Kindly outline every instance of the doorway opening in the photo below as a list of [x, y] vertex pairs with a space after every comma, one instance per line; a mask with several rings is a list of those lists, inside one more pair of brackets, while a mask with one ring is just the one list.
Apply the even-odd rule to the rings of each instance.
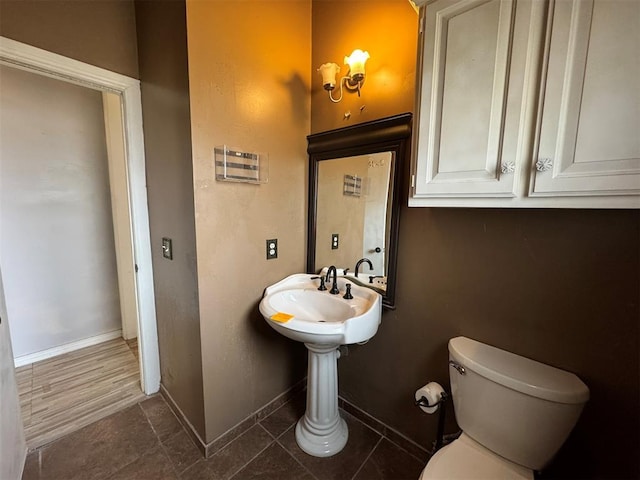
[[[0, 65], [22, 70], [89, 88], [101, 95], [109, 166], [108, 170], [113, 220], [112, 240], [115, 244], [117, 271], [117, 285], [122, 323], [122, 337], [131, 339], [138, 337], [140, 381], [142, 391], [148, 395], [158, 391], [160, 378], [148, 215], [145, 179], [141, 105], [139, 81], [131, 78], [4, 38], [0, 36]], [[5, 290], [11, 280], [3, 268]], [[87, 345], [76, 344], [72, 349]], [[11, 307], [8, 322], [11, 326]], [[35, 356], [31, 361], [39, 360]]]

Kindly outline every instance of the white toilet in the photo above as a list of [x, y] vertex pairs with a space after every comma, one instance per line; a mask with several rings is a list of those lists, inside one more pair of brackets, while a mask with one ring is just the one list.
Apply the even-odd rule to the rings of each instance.
[[457, 337], [449, 340], [449, 372], [456, 419], [463, 433], [460, 437], [435, 453], [423, 470], [420, 480], [437, 479], [534, 479], [534, 471], [543, 469], [558, 451], [575, 425], [589, 396], [589, 389], [576, 375], [464, 337]]

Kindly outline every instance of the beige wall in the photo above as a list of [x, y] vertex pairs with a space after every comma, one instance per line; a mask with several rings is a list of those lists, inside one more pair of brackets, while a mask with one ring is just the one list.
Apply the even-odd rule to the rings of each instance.
[[[462, 334], [576, 373], [590, 386], [592, 396], [574, 433], [545, 478], [638, 478], [639, 435], [640, 237], [640, 211], [407, 208], [407, 193], [403, 195], [400, 222], [396, 311], [385, 311], [379, 333], [365, 346], [351, 346], [349, 354], [339, 360], [340, 394], [355, 405], [428, 448], [435, 439], [438, 417], [425, 415], [413, 406], [414, 390], [432, 379], [448, 386], [447, 339]], [[405, 0], [379, 2], [342, 2], [339, 7], [333, 2], [315, 1], [313, 9], [313, 65], [319, 64], [318, 51], [335, 46], [347, 51], [351, 46], [340, 46], [346, 28], [339, 23], [357, 14], [379, 16], [358, 39], [357, 46], [370, 50], [373, 59], [390, 67], [415, 62], [416, 25], [409, 20], [414, 14]], [[340, 126], [341, 106], [337, 109], [325, 98], [318, 96], [319, 82], [314, 73], [312, 104], [313, 132]], [[368, 111], [378, 118], [377, 110], [388, 103], [366, 83], [363, 92]], [[397, 88], [383, 94], [393, 96], [396, 105], [413, 105], [413, 91]], [[386, 41], [386, 53], [374, 55], [371, 47], [381, 40]], [[404, 192], [408, 192], [408, 168], [406, 164]], [[457, 427], [450, 420], [446, 431], [453, 432]]]
[[[345, 174], [356, 175], [363, 179], [367, 176], [369, 156], [360, 156], [347, 159], [328, 160], [320, 162], [318, 166], [318, 214], [316, 230], [316, 266], [318, 270], [326, 266], [334, 265], [340, 268], [348, 268], [353, 272], [355, 263], [363, 256], [364, 215], [366, 204], [366, 198], [364, 194], [357, 196], [343, 195]], [[335, 233], [339, 234], [339, 249], [332, 249], [331, 237]]]
[[[286, 339], [269, 328], [258, 312], [257, 305], [266, 286], [290, 274], [305, 270], [305, 226], [307, 166], [306, 137], [309, 133], [310, 36], [311, 6], [310, 1], [230, 2], [187, 1], [187, 21], [196, 222], [206, 429], [207, 442], [215, 439], [303, 377], [305, 369], [304, 347]], [[269, 183], [260, 185], [218, 182], [214, 179], [213, 148], [225, 144], [250, 152], [266, 152], [269, 156]], [[278, 238], [279, 256], [274, 260], [265, 260], [265, 239]]]
[[[186, 31], [186, 9], [184, 1], [160, 2], [139, 1], [135, 3], [141, 83], [150, 226], [162, 385], [169, 393], [201, 436], [205, 438], [203, 384], [196, 256], [195, 224]], [[172, 238], [173, 260], [162, 257], [162, 237]]]
[[[314, 0], [313, 4], [312, 21], [312, 105], [311, 132], [316, 133], [398, 114], [412, 111], [417, 49], [416, 37], [418, 16], [407, 0], [320, 0]], [[344, 57], [357, 48], [368, 51], [371, 57], [366, 64], [366, 78], [360, 97], [355, 93], [344, 92], [343, 100], [338, 103], [332, 103], [322, 85], [321, 75], [315, 71], [323, 63], [334, 62], [341, 66], [341, 75], [347, 74], [348, 66], [344, 65]], [[352, 113], [349, 119], [343, 118], [346, 112]], [[334, 99], [339, 96], [337, 89], [333, 93]]]
[[0, 35], [40, 48], [132, 77], [138, 78], [135, 19], [133, 0], [88, 0], [84, 1], [64, 0], [0, 0]]

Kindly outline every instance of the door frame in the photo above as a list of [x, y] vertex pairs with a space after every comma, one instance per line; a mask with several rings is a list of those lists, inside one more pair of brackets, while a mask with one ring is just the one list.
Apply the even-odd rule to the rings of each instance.
[[131, 239], [135, 268], [131, 270], [136, 292], [138, 336], [141, 384], [143, 392], [148, 395], [158, 392], [160, 384], [160, 370], [151, 248], [146, 182], [141, 96], [139, 80], [0, 36], [0, 64], [65, 81], [102, 92], [104, 97], [114, 93], [119, 96], [121, 102], [103, 102], [106, 117], [121, 117], [124, 140], [124, 154], [126, 158], [126, 181], [128, 188], [129, 210], [131, 214]]

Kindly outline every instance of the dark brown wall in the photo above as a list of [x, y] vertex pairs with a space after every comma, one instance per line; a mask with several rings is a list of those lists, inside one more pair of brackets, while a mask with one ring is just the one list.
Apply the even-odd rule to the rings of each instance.
[[0, 35], [43, 49], [138, 79], [135, 21], [133, 0], [85, 0], [81, 1], [39, 0], [0, 0]]
[[[640, 384], [640, 215], [639, 211], [408, 208], [405, 193], [400, 222], [397, 310], [385, 312], [378, 334], [364, 346], [349, 346], [349, 355], [339, 359], [340, 395], [429, 449], [436, 436], [437, 416], [423, 414], [413, 406], [414, 390], [433, 379], [448, 388], [447, 341], [454, 336], [463, 335], [577, 373], [590, 388], [592, 396], [577, 427], [546, 476], [561, 478], [639, 478]], [[403, 31], [403, 35], [385, 35], [386, 49], [376, 61], [389, 66], [415, 62], [415, 45], [405, 42], [417, 40], [417, 26], [401, 8], [410, 8], [407, 1], [388, 0], [369, 2], [343, 2], [338, 10], [333, 2], [313, 2], [313, 48], [314, 68], [318, 46], [332, 44], [345, 50], [332, 22], [317, 22], [322, 15], [351, 18], [364, 12], [371, 33], [361, 30], [357, 45], [364, 50], [379, 43], [380, 31]], [[398, 84], [384, 91], [372, 89], [363, 88], [367, 112], [382, 107], [387, 115], [389, 102], [382, 95], [396, 95], [398, 105], [413, 104], [413, 94]], [[323, 125], [337, 128], [340, 119], [327, 97], [312, 93], [312, 131]], [[386, 13], [379, 21], [367, 14], [373, 10]], [[448, 433], [457, 430], [449, 409]]]
[[[435, 209], [406, 207], [402, 212], [396, 311], [385, 313], [380, 331], [366, 346], [352, 347], [349, 355], [340, 359], [340, 391], [342, 396], [426, 447], [435, 439], [436, 416], [426, 416], [411, 405], [414, 389], [434, 379], [448, 388], [447, 339], [463, 335], [578, 374], [591, 389], [591, 398], [570, 441], [549, 472], [561, 478], [632, 478], [638, 475], [639, 387], [638, 340], [639, 336], [640, 214], [634, 211], [569, 210]], [[448, 432], [455, 431], [455, 425], [449, 424]]]
[[[185, 3], [181, 1], [161, 2], [135, 1], [142, 97], [149, 209], [162, 383], [204, 440], [205, 436], [203, 382], [198, 295], [193, 184]], [[172, 238], [173, 260], [162, 258], [162, 237]]]

